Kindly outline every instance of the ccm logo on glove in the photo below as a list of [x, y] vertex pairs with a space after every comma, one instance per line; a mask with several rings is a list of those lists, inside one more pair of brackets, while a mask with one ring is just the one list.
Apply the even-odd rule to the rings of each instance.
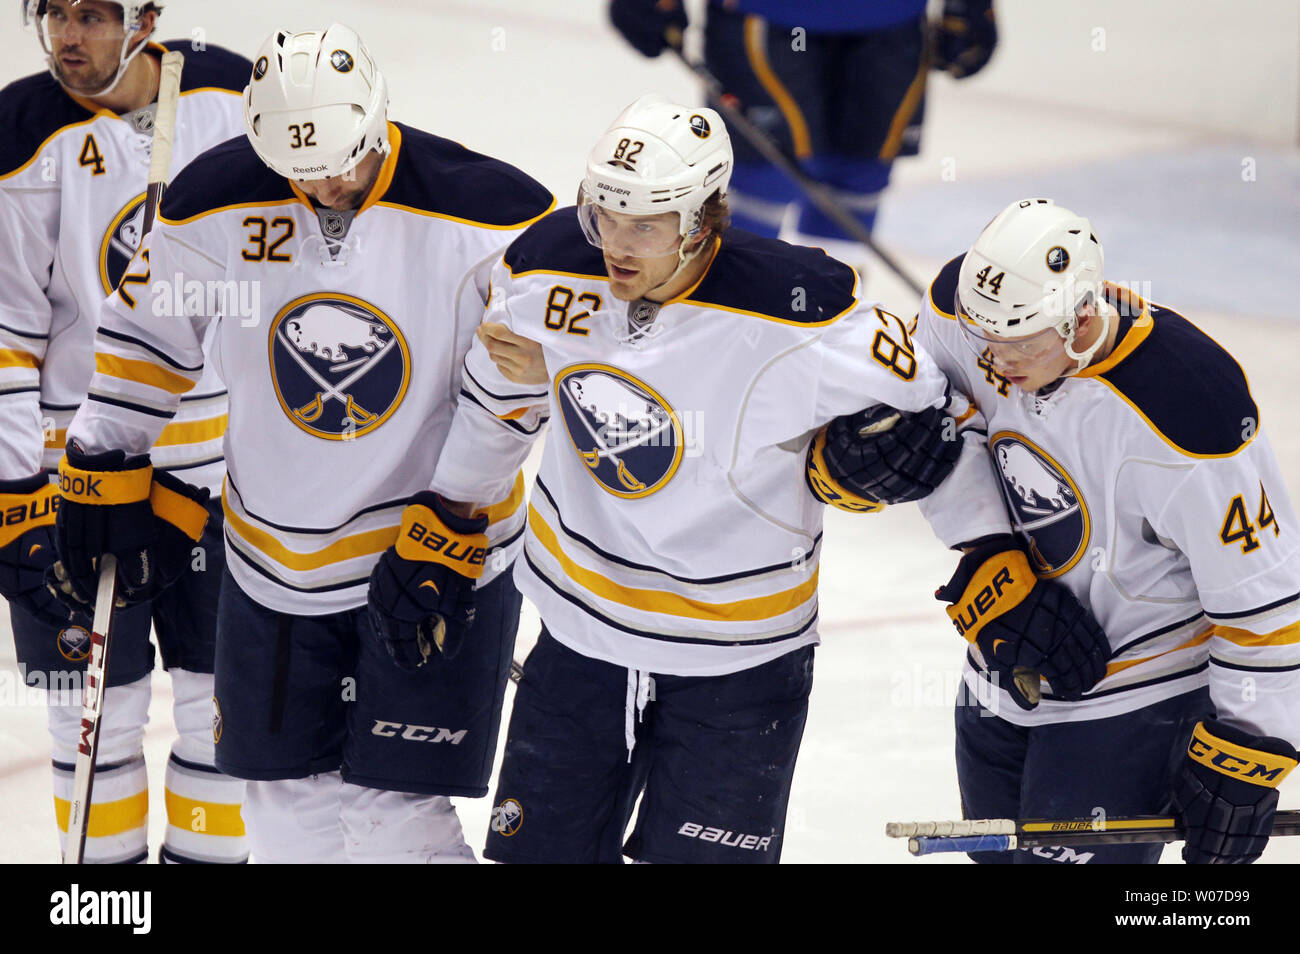
[[1189, 744], [1188, 757], [1222, 774], [1232, 776], [1253, 784], [1272, 788], [1276, 788], [1297, 763], [1296, 759], [1248, 748], [1216, 737], [1207, 730], [1203, 722], [1196, 727]]

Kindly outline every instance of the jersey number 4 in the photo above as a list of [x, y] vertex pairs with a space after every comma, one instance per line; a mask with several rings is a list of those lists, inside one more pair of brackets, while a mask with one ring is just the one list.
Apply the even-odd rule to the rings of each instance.
[[1280, 526], [1276, 519], [1261, 482], [1260, 489], [1260, 503], [1255, 525], [1252, 524], [1248, 516], [1243, 496], [1239, 494], [1232, 498], [1221, 528], [1220, 537], [1223, 545], [1228, 546], [1239, 541], [1243, 553], [1249, 553], [1261, 547], [1256, 534], [1270, 527], [1276, 536], [1280, 535]]
[[103, 158], [93, 134], [88, 133], [85, 137], [79, 156], [79, 165], [83, 167], [91, 167], [93, 176], [103, 175], [106, 171]]

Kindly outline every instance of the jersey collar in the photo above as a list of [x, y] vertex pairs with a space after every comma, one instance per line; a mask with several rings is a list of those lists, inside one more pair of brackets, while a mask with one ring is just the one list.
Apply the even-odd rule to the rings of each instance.
[[1153, 320], [1149, 304], [1135, 293], [1108, 282], [1103, 282], [1104, 298], [1120, 313], [1115, 318], [1120, 321], [1120, 316], [1132, 317], [1131, 324], [1106, 358], [1076, 373], [1072, 377], [1082, 378], [1095, 377], [1112, 370], [1133, 353], [1150, 334], [1153, 329]]

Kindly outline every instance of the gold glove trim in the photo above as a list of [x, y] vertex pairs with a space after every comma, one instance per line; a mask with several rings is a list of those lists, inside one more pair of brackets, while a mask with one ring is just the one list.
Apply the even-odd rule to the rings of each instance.
[[415, 561], [441, 563], [464, 577], [477, 580], [483, 575], [489, 539], [485, 533], [459, 534], [447, 527], [431, 508], [413, 504], [404, 509], [395, 547], [397, 555], [403, 559]]
[[193, 499], [155, 482], [151, 486], [149, 497], [151, 507], [155, 515], [176, 527], [193, 541], [198, 542], [201, 538], [210, 514], [206, 507]]
[[23, 494], [0, 493], [0, 548], [6, 547], [29, 530], [46, 525], [54, 525], [60, 500], [58, 489], [52, 484], [47, 484], [36, 492]]
[[1297, 765], [1297, 760], [1286, 756], [1253, 749], [1218, 738], [1207, 729], [1203, 722], [1199, 722], [1193, 732], [1188, 751], [1189, 757], [1215, 771], [1261, 787], [1276, 788]]
[[152, 465], [127, 471], [86, 471], [72, 466], [65, 455], [59, 463], [59, 489], [64, 499], [88, 505], [118, 505], [143, 501], [149, 498], [152, 481]]
[[1018, 605], [1029, 595], [1037, 581], [1024, 553], [1018, 550], [1006, 550], [984, 561], [975, 572], [958, 601], [947, 608], [947, 612], [959, 634], [972, 644], [976, 642], [984, 625]]
[[826, 430], [824, 426], [817, 434], [810, 449], [807, 465], [807, 472], [811, 489], [815, 497], [822, 502], [841, 510], [857, 513], [876, 513], [886, 508], [884, 503], [859, 496], [838, 484], [830, 475], [824, 456]]

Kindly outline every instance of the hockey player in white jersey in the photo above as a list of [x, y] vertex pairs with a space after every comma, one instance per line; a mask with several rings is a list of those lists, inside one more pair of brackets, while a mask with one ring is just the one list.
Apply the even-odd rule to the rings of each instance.
[[[100, 305], [117, 284], [139, 244], [161, 54], [171, 45], [186, 55], [174, 142], [174, 169], [241, 129], [239, 93], [251, 63], [215, 45], [195, 50], [188, 41], [149, 42], [160, 9], [154, 3], [32, 0], [22, 10], [48, 55], [49, 72], [25, 77], [0, 92], [0, 277], [0, 509], [9, 516], [0, 539], [0, 591], [8, 600], [19, 662], [30, 685], [48, 685], [56, 815], [61, 831], [66, 826], [81, 711], [80, 684], [89, 647], [89, 619], [70, 615], [44, 586], [43, 575], [56, 556], [53, 537], [55, 489], [46, 476], [56, 469], [68, 423], [84, 400], [95, 364], [94, 343]], [[219, 516], [214, 515], [194, 561], [174, 589], [152, 603], [118, 611], [85, 855], [92, 862], [135, 862], [147, 857], [148, 782], [142, 746], [155, 653], [148, 636], [153, 622], [164, 665], [171, 675], [178, 737], [172, 746], [165, 779], [168, 824], [160, 857], [167, 862], [240, 862], [248, 857], [239, 810], [244, 785], [214, 770], [210, 709], [216, 605], [222, 564]], [[226, 417], [224, 387], [214, 375], [198, 383], [164, 431], [155, 460], [162, 482], [182, 480], [217, 490], [223, 473], [221, 439]]]
[[[503, 493], [540, 420], [554, 420], [530, 503], [524, 553], [515, 571], [521, 589], [540, 611], [544, 630], [526, 662], [513, 710], [485, 856], [507, 862], [719, 862], [776, 862], [781, 854], [787, 799], [807, 710], [817, 632], [817, 583], [823, 508], [804, 489], [804, 460], [812, 432], [831, 418], [882, 400], [913, 411], [947, 407], [948, 383], [895, 317], [858, 296], [855, 272], [820, 252], [725, 228], [732, 155], [728, 133], [717, 113], [649, 95], [625, 109], [591, 150], [577, 208], [557, 210], [515, 240], [493, 271], [488, 330], [467, 356], [461, 403], [435, 476], [434, 490], [464, 506]], [[990, 526], [1006, 526], [979, 443], [952, 442], [928, 475], [933, 482], [966, 465], [987, 481]], [[547, 373], [532, 375], [539, 362], [505, 353], [531, 341]], [[639, 794], [642, 806], [628, 844], [622, 838]], [[949, 507], [934, 519], [966, 518], [967, 509]]]
[[[227, 557], [216, 651], [216, 760], [222, 770], [249, 781], [244, 811], [254, 861], [473, 861], [448, 796], [482, 797], [487, 790], [520, 604], [507, 570], [522, 531], [522, 480], [507, 484], [488, 512], [461, 520], [447, 513], [427, 489], [455, 409], [461, 365], [486, 300], [487, 271], [511, 236], [554, 204], [547, 190], [509, 165], [387, 118], [387, 85], [367, 50], [352, 29], [336, 23], [323, 32], [274, 33], [257, 53], [244, 95], [246, 133], [206, 152], [173, 179], [151, 235], [128, 269], [159, 284], [124, 287], [105, 309], [91, 396], [70, 426], [58, 543], [75, 586], [93, 586], [91, 561], [104, 551], [138, 555], [130, 518], [161, 427], [203, 372], [205, 334], [214, 331], [211, 359], [230, 386], [224, 493]], [[257, 287], [261, 308], [252, 316], [213, 311], [203, 289]], [[98, 483], [107, 500], [76, 493], [79, 480]]]
[[[1174, 813], [1188, 833], [1182, 855], [1187, 862], [1238, 863], [1254, 861], [1265, 847], [1277, 801], [1277, 786], [1296, 763], [1300, 729], [1300, 537], [1291, 503], [1243, 372], [1231, 355], [1178, 313], [1104, 281], [1102, 248], [1088, 220], [1041, 198], [1012, 203], [989, 224], [969, 250], [943, 267], [923, 303], [915, 338], [982, 410], [1007, 512], [1039, 578], [1061, 581], [1097, 616], [1112, 647], [1104, 680], [1079, 700], [1064, 699], [1046, 682], [1036, 709], [1001, 704], [994, 715], [971, 699], [957, 707], [957, 765], [965, 816], [1059, 818]], [[958, 629], [972, 641], [964, 675], [972, 698], [1011, 701], [1005, 690], [981, 686], [990, 666], [969, 599], [974, 574], [966, 567], [940, 592]], [[987, 862], [1155, 862], [1162, 846], [1114, 845], [1074, 850], [974, 856]]]

